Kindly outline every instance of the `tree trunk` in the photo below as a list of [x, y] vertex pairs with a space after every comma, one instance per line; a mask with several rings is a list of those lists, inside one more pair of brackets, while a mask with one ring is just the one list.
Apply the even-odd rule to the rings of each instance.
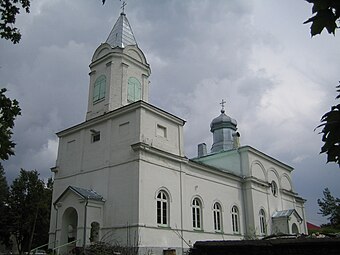
[[39, 207], [37, 205], [36, 211], [34, 217], [34, 219], [31, 233], [28, 247], [28, 254], [30, 254], [32, 246], [32, 244], [34, 236], [35, 229], [36, 223], [37, 218], [38, 214]]

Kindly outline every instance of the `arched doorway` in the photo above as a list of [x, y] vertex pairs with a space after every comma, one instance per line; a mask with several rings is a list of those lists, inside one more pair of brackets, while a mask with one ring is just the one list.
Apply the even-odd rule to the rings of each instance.
[[60, 245], [67, 244], [65, 243], [70, 243], [69, 245], [65, 246], [60, 249], [61, 253], [66, 252], [68, 253], [70, 251], [76, 246], [77, 235], [78, 223], [78, 214], [76, 210], [72, 207], [68, 207], [65, 211], [62, 217], [62, 223], [61, 236], [60, 241], [61, 241]]
[[299, 231], [297, 226], [296, 223], [293, 223], [292, 226], [292, 233], [295, 234], [299, 234]]

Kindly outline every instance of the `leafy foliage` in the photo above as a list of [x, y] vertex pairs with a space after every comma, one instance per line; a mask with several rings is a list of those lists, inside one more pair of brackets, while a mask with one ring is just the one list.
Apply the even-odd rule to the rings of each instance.
[[320, 213], [324, 216], [328, 216], [328, 220], [330, 220], [331, 225], [336, 227], [340, 227], [340, 199], [338, 198], [334, 198], [327, 187], [323, 192], [324, 198], [320, 199], [317, 200], [318, 204], [320, 207]]
[[16, 21], [16, 15], [20, 13], [20, 9], [23, 8], [28, 14], [30, 10], [30, 0], [1, 0], [0, 3], [0, 13], [1, 17], [0, 22], [0, 34], [1, 38], [12, 41], [14, 44], [19, 42], [21, 38], [21, 34], [18, 28], [14, 26]]
[[47, 188], [42, 180], [39, 179], [39, 175], [37, 171], [28, 171], [21, 169], [19, 176], [13, 182], [11, 186], [8, 201], [8, 225], [9, 231], [13, 234], [20, 253], [21, 255], [25, 251], [29, 251], [33, 246], [35, 247], [47, 243], [50, 210], [51, 192], [51, 185]]
[[16, 100], [12, 100], [6, 97], [4, 93], [8, 90], [4, 88], [0, 90], [0, 160], [7, 160], [10, 155], [14, 155], [14, 151], [15, 143], [11, 140], [12, 134], [12, 129], [14, 126], [14, 121], [17, 115], [21, 115], [21, 110], [19, 104]]
[[[322, 116], [321, 121], [323, 123], [316, 128], [323, 127], [322, 131], [319, 133], [323, 133], [322, 140], [324, 144], [321, 149], [321, 153], [327, 153], [327, 162], [333, 162], [337, 163], [340, 168], [340, 104], [331, 107], [331, 110]], [[338, 27], [336, 22], [339, 22], [340, 16], [340, 0], [305, 0], [308, 2], [313, 4], [312, 10], [313, 16], [303, 23], [312, 23], [311, 28], [311, 35], [313, 36], [321, 33], [325, 27], [329, 33], [333, 33], [335, 36], [335, 31]], [[340, 92], [340, 84], [337, 90], [337, 92]], [[340, 99], [340, 93], [336, 98], [336, 99]]]
[[340, 17], [340, 0], [305, 0], [308, 2], [313, 4], [312, 10], [313, 16], [303, 23], [312, 23], [311, 28], [311, 35], [313, 36], [319, 34], [326, 28], [329, 33], [335, 34], [336, 27], [338, 29], [337, 22]]
[[7, 248], [9, 245], [9, 238], [10, 234], [7, 227], [7, 217], [6, 217], [8, 210], [7, 211], [7, 206], [8, 190], [9, 192], [7, 181], [6, 179], [4, 170], [0, 162], [0, 216], [1, 214], [0, 221], [0, 244], [5, 245]]
[[[331, 110], [323, 115], [321, 119], [322, 124], [316, 128], [323, 127], [322, 131], [319, 133], [323, 133], [322, 140], [324, 144], [321, 149], [321, 153], [327, 153], [327, 162], [333, 162], [337, 163], [340, 168], [340, 104], [331, 107]], [[340, 99], [340, 85], [337, 86], [339, 94], [335, 99]]]

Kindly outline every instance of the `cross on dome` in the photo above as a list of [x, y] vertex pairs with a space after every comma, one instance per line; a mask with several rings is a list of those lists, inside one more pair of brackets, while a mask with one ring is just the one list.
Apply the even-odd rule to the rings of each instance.
[[[121, 8], [122, 10], [123, 15], [124, 14], [125, 8], [126, 4], [127, 5], [126, 1], [123, 1], [122, 4]], [[121, 1], [122, 0], [120, 0], [120, 1]]]
[[223, 98], [220, 104], [222, 106], [221, 113], [224, 113], [225, 111], [225, 106], [224, 106], [226, 102]]

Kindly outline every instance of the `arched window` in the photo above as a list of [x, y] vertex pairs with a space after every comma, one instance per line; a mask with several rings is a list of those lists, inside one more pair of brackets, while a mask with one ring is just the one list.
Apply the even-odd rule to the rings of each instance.
[[214, 226], [214, 230], [219, 232], [222, 231], [222, 214], [221, 205], [219, 203], [215, 203], [213, 207]]
[[106, 76], [104, 75], [100, 75], [96, 80], [94, 85], [93, 96], [93, 100], [94, 104], [95, 102], [104, 98], [105, 98], [106, 90]]
[[271, 184], [271, 191], [273, 195], [273, 196], [277, 197], [278, 193], [278, 189], [277, 185], [275, 181], [272, 181]]
[[127, 98], [128, 102], [134, 102], [140, 100], [141, 100], [141, 85], [137, 78], [131, 77], [128, 80], [128, 96]]
[[197, 198], [195, 198], [192, 203], [192, 210], [193, 224], [193, 228], [196, 229], [201, 229], [202, 227], [202, 210], [201, 201]]
[[260, 235], [265, 235], [266, 233], [266, 219], [265, 212], [262, 208], [259, 212], [259, 216], [260, 230]]
[[162, 190], [158, 193], [157, 198], [157, 224], [167, 226], [169, 221], [169, 201], [168, 194], [164, 191]]
[[232, 228], [234, 233], [239, 233], [239, 211], [237, 207], [235, 206], [233, 206], [231, 211], [232, 219]]

